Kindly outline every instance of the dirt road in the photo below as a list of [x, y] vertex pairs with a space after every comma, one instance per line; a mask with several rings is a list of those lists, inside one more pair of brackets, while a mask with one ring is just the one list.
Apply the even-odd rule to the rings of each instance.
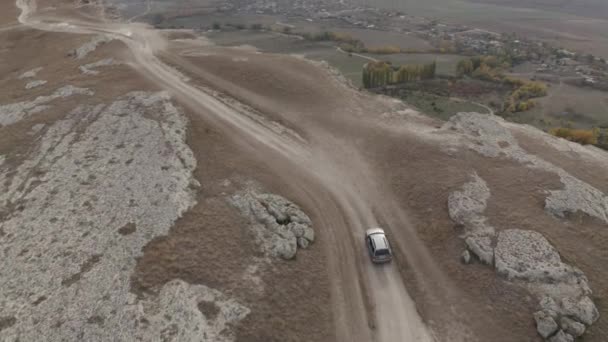
[[431, 335], [427, 330], [406, 290], [396, 265], [372, 266], [367, 259], [363, 239], [364, 229], [378, 224], [376, 215], [394, 215], [395, 206], [389, 196], [383, 196], [373, 174], [356, 151], [323, 129], [306, 130], [308, 141], [304, 141], [295, 134], [274, 129], [272, 124], [212, 95], [199, 87], [159, 57], [174, 57], [168, 43], [162, 35], [145, 25], [133, 23], [94, 22], [67, 16], [56, 17], [36, 12], [36, 2], [32, 0], [17, 0], [17, 6], [22, 10], [18, 22], [39, 30], [79, 34], [101, 34], [120, 41], [129, 47], [133, 57], [131, 65], [160, 87], [169, 91], [181, 103], [202, 116], [205, 120], [232, 137], [245, 148], [260, 154], [261, 158], [280, 166], [277, 171], [298, 175], [300, 182], [296, 185], [314, 202], [322, 220], [319, 225], [330, 228], [331, 244], [336, 246], [334, 255], [330, 255], [330, 272], [336, 275], [332, 285], [338, 338], [343, 341], [432, 341]]

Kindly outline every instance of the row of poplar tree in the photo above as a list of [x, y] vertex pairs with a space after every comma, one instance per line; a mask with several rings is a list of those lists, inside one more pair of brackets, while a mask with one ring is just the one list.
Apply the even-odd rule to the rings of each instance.
[[389, 63], [382, 61], [374, 61], [365, 64], [363, 68], [363, 84], [365, 88], [374, 88], [389, 85], [434, 78], [436, 70], [436, 63], [434, 62], [427, 64], [415, 64], [398, 66], [394, 66]]

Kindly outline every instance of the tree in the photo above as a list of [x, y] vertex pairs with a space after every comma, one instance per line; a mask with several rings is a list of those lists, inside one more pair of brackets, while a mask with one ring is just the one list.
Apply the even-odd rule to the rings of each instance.
[[457, 67], [457, 75], [461, 77], [465, 75], [470, 75], [473, 71], [474, 70], [473, 63], [471, 59], [465, 59], [458, 62]]

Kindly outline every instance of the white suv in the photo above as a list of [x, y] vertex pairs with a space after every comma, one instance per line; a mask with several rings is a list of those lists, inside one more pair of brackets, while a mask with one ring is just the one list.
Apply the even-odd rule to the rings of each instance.
[[390, 262], [392, 259], [392, 251], [383, 229], [379, 228], [373, 228], [366, 231], [366, 244], [370, 253], [371, 258], [373, 263], [381, 263]]

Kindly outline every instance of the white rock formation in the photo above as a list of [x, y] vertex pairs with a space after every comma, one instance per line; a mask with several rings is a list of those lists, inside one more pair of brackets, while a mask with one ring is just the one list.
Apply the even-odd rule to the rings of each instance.
[[260, 194], [251, 190], [231, 196], [230, 201], [249, 220], [257, 242], [265, 253], [274, 256], [279, 256], [285, 259], [291, 259], [295, 257], [298, 247], [305, 248], [314, 241], [314, 232], [310, 218], [297, 206], [284, 198], [273, 194]]
[[[475, 254], [486, 264], [493, 265], [497, 273], [509, 280], [521, 282], [540, 299], [539, 304], [541, 310], [534, 314], [539, 334], [551, 341], [567, 341], [574, 336], [580, 336], [585, 329], [581, 324], [592, 325], [599, 317], [598, 310], [589, 297], [592, 293], [585, 275], [580, 269], [562, 262], [558, 252], [541, 233], [533, 231], [514, 229], [507, 229], [496, 233], [494, 227], [489, 226], [483, 213], [491, 193], [485, 181], [476, 175], [472, 175], [472, 180], [449, 196], [448, 205], [450, 216], [454, 221], [464, 226], [464, 238], [469, 251]], [[568, 324], [562, 323], [563, 318], [568, 318], [574, 323]], [[553, 335], [558, 329], [558, 321], [564, 331], [560, 330], [557, 335]]]
[[[130, 279], [143, 247], [153, 238], [165, 235], [178, 218], [195, 203], [195, 188], [197, 184], [192, 175], [197, 163], [186, 143], [187, 119], [172, 104], [166, 93], [129, 93], [109, 105], [76, 108], [66, 118], [47, 127], [16, 169], [0, 168], [0, 208], [9, 214], [0, 224], [0, 254], [0, 315], [13, 323], [0, 331], [0, 341], [38, 341], [42, 335], [46, 341], [128, 341], [132, 340], [159, 341], [164, 336], [173, 336], [182, 341], [221, 341], [231, 336], [224, 328], [245, 316], [247, 310], [225, 296], [201, 286], [191, 286], [180, 282], [165, 284], [158, 297], [138, 299], [131, 291]], [[200, 298], [215, 302], [220, 309], [217, 318], [203, 317], [194, 305]], [[138, 228], [130, 235], [122, 235], [117, 231], [127, 224], [133, 224]]]
[[76, 59], [83, 59], [89, 54], [97, 49], [101, 45], [111, 41], [112, 39], [104, 35], [100, 35], [92, 38], [91, 40], [74, 50], [73, 54]]
[[80, 70], [83, 74], [90, 75], [94, 76], [99, 74], [99, 71], [94, 69], [101, 67], [114, 65], [119, 63], [115, 62], [113, 58], [107, 58], [96, 62], [83, 65], [79, 67]]
[[35, 68], [25, 72], [19, 76], [19, 79], [32, 78], [34, 78], [37, 74], [39, 72], [43, 69], [42, 67], [38, 67], [36, 68]]
[[498, 273], [509, 279], [517, 279], [540, 285], [545, 292], [549, 287], [554, 288], [551, 294], [561, 297], [575, 297], [586, 296], [591, 293], [587, 279], [581, 270], [563, 263], [557, 250], [539, 232], [515, 229], [508, 229], [498, 233], [498, 240], [495, 250], [495, 267]]
[[472, 181], [465, 184], [462, 189], [451, 193], [448, 198], [448, 206], [450, 217], [456, 222], [464, 226], [464, 234], [462, 237], [465, 241], [467, 248], [483, 262], [489, 265], [493, 265], [494, 251], [493, 244], [494, 246], [495, 229], [487, 223], [483, 213], [486, 209], [487, 201], [490, 197], [490, 192], [484, 180], [475, 174], [472, 177]]
[[43, 85], [47, 83], [47, 81], [43, 80], [35, 80], [29, 82], [25, 85], [25, 89], [27, 90], [35, 88]]

